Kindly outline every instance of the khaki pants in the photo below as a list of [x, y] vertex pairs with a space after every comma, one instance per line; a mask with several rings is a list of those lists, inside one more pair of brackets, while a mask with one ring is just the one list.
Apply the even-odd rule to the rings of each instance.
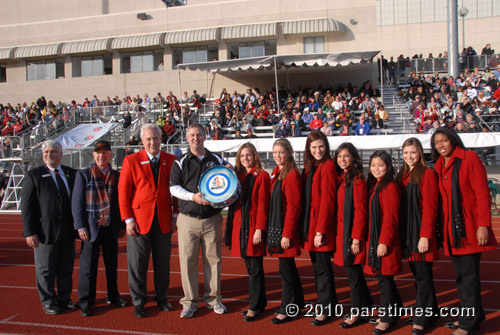
[[207, 305], [213, 306], [220, 301], [221, 254], [223, 233], [222, 235], [222, 218], [221, 213], [206, 219], [193, 218], [180, 213], [177, 221], [178, 231], [178, 238], [179, 256], [182, 284], [184, 293], [184, 297], [180, 299], [180, 303], [185, 307], [195, 308], [200, 304], [199, 291], [199, 252], [201, 247], [203, 264], [204, 282], [204, 294], [203, 299]]

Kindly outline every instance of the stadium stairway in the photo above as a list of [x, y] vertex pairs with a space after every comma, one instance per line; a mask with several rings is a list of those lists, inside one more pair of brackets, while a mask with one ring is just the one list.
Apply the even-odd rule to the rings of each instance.
[[389, 114], [389, 118], [390, 126], [389, 128], [393, 129], [393, 134], [415, 133], [415, 127], [414, 123], [411, 119], [407, 111], [407, 107], [402, 97], [399, 96], [399, 92], [393, 85], [389, 84], [384, 84], [382, 90], [382, 102]]

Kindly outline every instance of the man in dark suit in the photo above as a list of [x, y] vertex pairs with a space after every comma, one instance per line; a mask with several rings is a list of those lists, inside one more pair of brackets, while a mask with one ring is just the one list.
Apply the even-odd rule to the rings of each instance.
[[125, 233], [125, 225], [120, 219], [118, 200], [118, 188], [119, 172], [111, 168], [110, 161], [113, 156], [110, 143], [106, 141], [97, 141], [93, 153], [95, 163], [90, 167], [77, 172], [75, 182], [72, 199], [72, 210], [75, 226], [82, 241], [80, 260], [80, 266], [78, 288], [79, 301], [82, 316], [88, 317], [95, 302], [99, 255], [101, 247], [106, 270], [107, 292], [107, 303], [120, 307], [127, 307], [127, 302], [121, 299], [117, 287], [117, 271], [118, 237], [123, 237]]
[[159, 127], [153, 124], [146, 124], [141, 129], [141, 139], [145, 150], [125, 157], [120, 175], [118, 196], [121, 216], [126, 223], [129, 286], [134, 306], [134, 316], [141, 318], [145, 317], [144, 305], [147, 301], [147, 290], [146, 286], [149, 258], [152, 252], [153, 261], [155, 292], [155, 297], [158, 307], [166, 312], [172, 310], [172, 305], [168, 300], [167, 291], [169, 283], [171, 244], [171, 236], [176, 227], [176, 220], [177, 214], [173, 214], [175, 204], [170, 193], [169, 187], [170, 171], [176, 156], [160, 151], [161, 139], [161, 131]]
[[[34, 248], [34, 252], [36, 271], [36, 282], [43, 309], [47, 314], [59, 314], [64, 309], [76, 310], [79, 306], [71, 300], [72, 284], [72, 277], [75, 254], [75, 247], [74, 230], [70, 198], [75, 178], [76, 170], [66, 166], [61, 166], [60, 162], [63, 155], [61, 143], [52, 140], [47, 140], [42, 144], [43, 160], [44, 164], [28, 171], [23, 180], [21, 205], [24, 233], [28, 247]], [[57, 280], [57, 294], [55, 288]]]

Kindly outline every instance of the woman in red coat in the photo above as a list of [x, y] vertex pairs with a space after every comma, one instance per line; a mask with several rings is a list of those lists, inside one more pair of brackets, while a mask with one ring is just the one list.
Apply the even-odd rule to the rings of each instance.
[[270, 191], [270, 178], [268, 173], [262, 169], [261, 163], [256, 149], [252, 143], [244, 143], [238, 150], [235, 167], [242, 189], [242, 194], [240, 198], [231, 209], [233, 216], [229, 215], [226, 227], [225, 246], [231, 246], [231, 256], [243, 258], [249, 275], [249, 309], [243, 312], [245, 321], [250, 322], [255, 321], [258, 314], [265, 310], [267, 303], [263, 265], [263, 258], [266, 254], [265, 232], [267, 231]]
[[443, 221], [442, 226], [444, 250], [446, 255], [450, 255], [456, 272], [456, 282], [461, 306], [475, 308], [474, 316], [459, 316], [458, 322], [448, 322], [444, 325], [451, 329], [456, 329], [454, 333], [458, 335], [467, 334], [478, 329], [480, 324], [485, 318], [481, 300], [480, 274], [479, 273], [481, 256], [482, 252], [496, 249], [497, 243], [491, 225], [491, 198], [488, 186], [485, 167], [475, 152], [466, 150], [459, 136], [452, 130], [446, 127], [437, 128], [431, 139], [431, 144], [433, 159], [437, 160], [434, 167], [438, 175], [440, 193], [442, 198]]
[[[334, 256], [334, 263], [345, 268], [349, 280], [351, 301], [351, 307], [356, 308], [360, 311], [364, 308], [369, 308], [373, 307], [373, 301], [364, 276], [362, 266], [366, 260], [366, 248], [365, 244], [368, 239], [367, 195], [366, 182], [363, 176], [362, 160], [356, 148], [351, 143], [345, 142], [338, 147], [335, 154], [335, 159], [339, 173], [339, 186], [337, 192], [337, 204], [336, 249]], [[347, 329], [368, 321], [367, 317], [362, 317], [357, 313], [352, 313], [357, 315], [350, 316], [340, 323], [340, 327]]]
[[366, 274], [376, 274], [380, 293], [380, 305], [386, 308], [387, 313], [374, 322], [377, 326], [372, 330], [374, 335], [386, 334], [398, 319], [397, 315], [388, 313], [388, 306], [402, 307], [402, 302], [394, 280], [394, 275], [400, 272], [402, 268], [401, 257], [401, 244], [398, 226], [399, 220], [400, 193], [398, 185], [394, 181], [394, 171], [390, 155], [386, 151], [378, 150], [373, 153], [370, 158], [370, 171], [367, 183], [370, 196], [369, 205], [369, 239], [366, 244], [367, 252], [367, 260], [364, 269]]
[[329, 144], [325, 135], [318, 131], [312, 131], [308, 136], [306, 141], [303, 180], [302, 213], [300, 222], [302, 238], [305, 250], [309, 251], [314, 273], [317, 295], [317, 304], [323, 307], [315, 309], [316, 318], [310, 323], [317, 326], [325, 325], [328, 320], [328, 311], [336, 305], [338, 301], [335, 289], [334, 275], [331, 258], [335, 249], [335, 235], [334, 222], [336, 190], [336, 172], [335, 165], [331, 158]]
[[403, 256], [408, 262], [415, 279], [416, 292], [417, 294], [415, 308], [432, 308], [433, 315], [429, 317], [425, 315], [415, 316], [406, 322], [413, 324], [412, 335], [424, 335], [424, 329], [432, 326], [435, 321], [435, 317], [439, 312], [433, 279], [433, 262], [438, 259], [438, 245], [436, 235], [437, 211], [439, 202], [437, 178], [436, 173], [427, 167], [421, 142], [415, 138], [409, 138], [402, 145], [403, 157], [403, 166], [398, 174], [397, 179], [402, 191], [402, 198], [400, 210], [400, 227], [402, 240]]
[[302, 186], [301, 177], [293, 157], [293, 149], [288, 139], [277, 139], [273, 145], [273, 157], [277, 165], [271, 176], [271, 194], [267, 241], [269, 254], [274, 257], [279, 257], [279, 270], [282, 281], [282, 300], [278, 314], [270, 321], [275, 324], [280, 324], [293, 320], [287, 314], [287, 305], [292, 304], [297, 305], [299, 309], [303, 309], [305, 303], [300, 278], [296, 266], [294, 258], [300, 255], [300, 247], [301, 243], [299, 229], [299, 221], [301, 209], [301, 198]]

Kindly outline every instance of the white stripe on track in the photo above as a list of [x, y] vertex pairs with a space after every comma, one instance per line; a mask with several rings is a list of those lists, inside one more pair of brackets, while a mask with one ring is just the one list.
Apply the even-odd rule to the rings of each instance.
[[0, 324], [15, 325], [35, 327], [40, 327], [60, 329], [78, 330], [85, 331], [101, 332], [110, 333], [116, 333], [136, 335], [169, 335], [166, 333], [156, 333], [144, 332], [125, 330], [117, 330], [102, 328], [92, 328], [88, 327], [72, 326], [56, 324], [33, 323], [29, 322], [25, 322], [9, 321], [18, 315], [15, 315], [5, 319], [0, 320]]

